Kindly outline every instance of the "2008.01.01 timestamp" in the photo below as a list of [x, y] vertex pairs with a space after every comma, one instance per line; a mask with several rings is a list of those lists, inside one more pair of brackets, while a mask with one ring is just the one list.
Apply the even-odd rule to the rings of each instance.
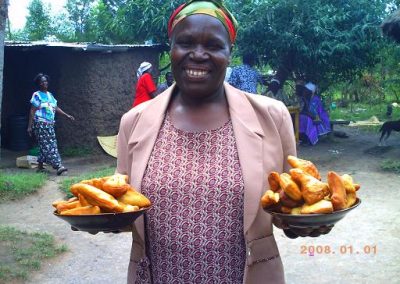
[[300, 254], [303, 254], [311, 256], [318, 255], [337, 254], [346, 255], [359, 254], [372, 255], [376, 255], [377, 253], [377, 246], [375, 245], [365, 245], [357, 249], [352, 245], [342, 245], [338, 247], [338, 249], [333, 248], [331, 245], [304, 245], [300, 246]]

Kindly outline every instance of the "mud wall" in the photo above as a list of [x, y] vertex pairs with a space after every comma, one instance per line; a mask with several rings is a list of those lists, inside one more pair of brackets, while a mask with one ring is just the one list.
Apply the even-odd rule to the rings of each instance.
[[142, 61], [150, 61], [157, 71], [159, 52], [155, 49], [140, 47], [135, 49], [122, 52], [89, 52], [79, 51], [69, 48], [44, 48], [37, 50], [6, 50], [5, 58], [4, 89], [2, 112], [2, 139], [2, 143], [7, 149], [7, 121], [10, 115], [27, 115], [30, 107], [29, 101], [32, 94], [36, 89], [33, 83], [34, 76], [40, 72], [47, 73], [50, 77], [49, 91], [53, 93], [58, 102], [59, 107], [68, 113], [73, 115], [76, 120], [72, 122], [63, 116], [57, 114], [56, 121], [56, 132], [60, 148], [73, 147], [80, 147], [89, 148], [95, 152], [101, 152], [102, 150], [97, 141], [97, 136], [117, 135], [120, 118], [123, 114], [130, 109], [133, 100], [136, 81], [135, 71]]

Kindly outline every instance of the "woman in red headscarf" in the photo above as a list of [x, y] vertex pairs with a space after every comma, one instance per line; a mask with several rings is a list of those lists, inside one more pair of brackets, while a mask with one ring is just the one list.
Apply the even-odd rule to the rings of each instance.
[[[118, 151], [117, 172], [128, 175], [130, 184], [147, 196], [152, 202], [152, 208], [132, 226], [133, 234], [132, 251], [127, 283], [284, 283], [283, 267], [272, 231], [272, 217], [264, 212], [260, 205], [261, 196], [268, 186], [265, 176], [272, 171], [282, 172], [288, 170], [286, 156], [297, 154], [291, 118], [286, 108], [281, 102], [241, 91], [224, 82], [226, 69], [230, 62], [232, 49], [236, 38], [237, 24], [230, 12], [218, 1], [190, 1], [173, 12], [168, 24], [172, 70], [176, 84], [148, 103], [132, 109], [122, 117], [118, 137]], [[330, 228], [302, 230], [287, 227], [284, 232], [290, 237], [316, 235], [329, 232]]]

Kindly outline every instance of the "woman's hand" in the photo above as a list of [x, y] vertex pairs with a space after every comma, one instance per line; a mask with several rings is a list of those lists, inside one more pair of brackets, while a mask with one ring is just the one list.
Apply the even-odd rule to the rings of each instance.
[[30, 137], [31, 135], [32, 137], [32, 127], [30, 124], [27, 129], [27, 131]]
[[73, 121], [76, 119], [71, 115], [67, 114], [66, 113], [67, 118], [68, 118]]
[[298, 237], [317, 237], [321, 235], [327, 234], [330, 232], [334, 225], [325, 226], [317, 227], [298, 227], [290, 225], [283, 223], [280, 219], [273, 217], [273, 224], [277, 227], [283, 230], [285, 234], [288, 238], [294, 239]]

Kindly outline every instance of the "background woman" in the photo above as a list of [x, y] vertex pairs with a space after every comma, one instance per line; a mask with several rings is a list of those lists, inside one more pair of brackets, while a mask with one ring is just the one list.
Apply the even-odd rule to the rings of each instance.
[[[272, 217], [260, 207], [260, 198], [267, 187], [266, 174], [271, 171], [283, 172], [287, 169], [286, 156], [296, 154], [292, 122], [286, 107], [280, 102], [241, 91], [224, 82], [226, 69], [229, 64], [237, 27], [235, 19], [219, 1], [189, 1], [174, 12], [169, 20], [168, 29], [170, 39], [172, 70], [176, 84], [162, 95], [131, 110], [122, 117], [118, 137], [118, 151], [117, 172], [129, 175], [131, 185], [149, 197], [153, 205], [143, 218], [138, 219], [134, 224], [131, 260], [128, 275], [128, 283], [284, 283], [283, 267], [272, 232]], [[297, 231], [287, 228], [291, 237], [317, 235], [328, 232], [329, 228], [318, 230]]]
[[31, 135], [33, 130], [37, 140], [39, 148], [38, 165], [38, 171], [44, 171], [45, 169], [43, 164], [46, 163], [50, 165], [57, 170], [57, 175], [61, 175], [62, 173], [67, 171], [67, 168], [63, 166], [58, 150], [57, 141], [54, 128], [55, 124], [55, 113], [62, 114], [71, 120], [75, 120], [73, 116], [66, 113], [59, 107], [57, 105], [57, 101], [52, 94], [48, 91], [49, 77], [50, 76], [40, 73], [35, 77], [34, 81], [39, 90], [33, 93], [30, 103], [32, 104], [30, 112], [28, 127], [27, 132]]
[[137, 76], [138, 80], [136, 86], [136, 91], [134, 101], [132, 107], [134, 107], [144, 102], [152, 99], [155, 95], [155, 93], [157, 89], [151, 75], [152, 68], [152, 64], [148, 62], [142, 62], [139, 67], [137, 71]]
[[303, 142], [308, 142], [312, 145], [315, 145], [318, 141], [318, 137], [324, 135], [328, 134], [331, 130], [330, 121], [328, 113], [324, 109], [322, 101], [316, 93], [316, 87], [317, 86], [310, 82], [305, 84], [303, 89], [302, 96], [300, 99], [300, 105], [301, 109], [299, 125], [299, 132], [302, 137]]

